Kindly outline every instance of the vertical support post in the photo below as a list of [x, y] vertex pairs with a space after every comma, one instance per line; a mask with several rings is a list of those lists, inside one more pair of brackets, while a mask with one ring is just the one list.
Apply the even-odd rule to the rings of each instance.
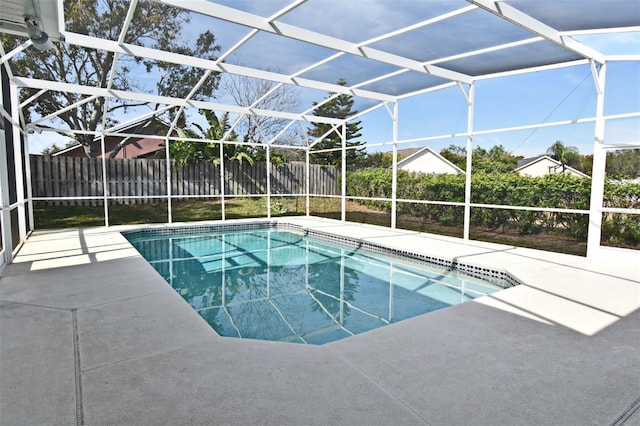
[[[11, 218], [10, 212], [9, 181], [5, 132], [10, 130], [3, 128], [7, 122], [4, 118], [0, 118], [0, 228], [2, 243], [2, 249], [0, 252], [4, 254], [0, 261], [0, 270], [2, 270], [3, 266], [12, 262], [13, 258], [12, 251]], [[5, 106], [0, 106], [2, 109]]]
[[[13, 259], [13, 239], [11, 221], [11, 211], [10, 207], [11, 203], [9, 173], [9, 165], [7, 148], [13, 137], [12, 128], [16, 125], [14, 120], [8, 120], [4, 116], [0, 116], [0, 227], [2, 243], [0, 263], [0, 271], [8, 264], [12, 263]], [[0, 106], [6, 113], [10, 114], [13, 103], [10, 99], [11, 93], [9, 86], [10, 82], [8, 72], [4, 66], [0, 66], [0, 96], [2, 103]]]
[[600, 249], [602, 216], [602, 209], [604, 194], [604, 186], [606, 159], [606, 151], [603, 146], [605, 135], [604, 105], [605, 95], [606, 64], [602, 64], [599, 72], [592, 62], [592, 72], [594, 77], [597, 93], [596, 112], [592, 174], [589, 214], [589, 220], [587, 244], [587, 257], [592, 258], [596, 257]]
[[[12, 127], [14, 151], [14, 168], [16, 188], [16, 196], [18, 216], [18, 230], [21, 241], [25, 241], [27, 236], [26, 231], [25, 199], [24, 194], [25, 190], [24, 185], [22, 138], [20, 128], [14, 125]], [[19, 123], [19, 113], [20, 109], [18, 99], [17, 86], [11, 81], [9, 88], [11, 107], [11, 115], [14, 123]]]
[[30, 229], [27, 229], [28, 233], [32, 232], [35, 228], [34, 221], [32, 194], [32, 176], [31, 172], [29, 151], [28, 136], [25, 136], [24, 147], [25, 162], [26, 190], [27, 194], [26, 198], [27, 206], [27, 214], [29, 218]]
[[464, 224], [463, 239], [470, 240], [470, 212], [471, 206], [472, 162], [473, 140], [474, 103], [475, 84], [471, 84], [469, 87], [469, 92], [467, 95], [461, 87], [461, 89], [466, 98], [468, 109], [467, 131], [468, 133], [466, 145], [466, 161], [465, 184]]
[[392, 191], [391, 214], [391, 228], [395, 229], [397, 225], [397, 166], [398, 152], [397, 148], [398, 136], [398, 102], [395, 101], [392, 118], [392, 140], [393, 144], [392, 155]]
[[101, 145], [101, 163], [102, 169], [103, 191], [103, 206], [105, 222], [105, 227], [109, 227], [108, 195], [107, 175], [106, 166], [105, 143], [104, 137], [104, 133], [101, 133], [100, 137]]
[[169, 142], [170, 142], [168, 136], [165, 139], [165, 158], [166, 180], [167, 202], [167, 220], [169, 224], [172, 223], [172, 192], [171, 169]]
[[347, 124], [346, 121], [342, 124], [341, 140], [342, 144], [342, 169], [341, 190], [341, 221], [346, 221], [346, 180], [347, 166], [346, 143], [346, 128]]
[[305, 205], [306, 212], [306, 216], [310, 216], [310, 153], [308, 147], [305, 151], [306, 173], [305, 179], [306, 197], [306, 202], [305, 200], [306, 206]]
[[226, 220], [225, 207], [225, 183], [224, 160], [224, 144], [221, 140], [220, 145], [220, 150], [219, 154], [220, 162], [219, 161], [220, 169], [220, 183], [221, 205], [221, 218], [223, 221]]
[[267, 201], [267, 218], [271, 218], [271, 173], [270, 150], [270, 146], [268, 143], [266, 146], [266, 169]]

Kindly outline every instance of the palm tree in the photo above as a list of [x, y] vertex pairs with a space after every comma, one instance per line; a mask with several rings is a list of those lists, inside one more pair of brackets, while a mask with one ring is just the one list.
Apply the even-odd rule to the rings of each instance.
[[[230, 129], [229, 118], [228, 113], [224, 113], [220, 120], [213, 111], [207, 110], [200, 111], [206, 120], [209, 127], [205, 130], [199, 123], [192, 123], [197, 130], [191, 129], [178, 129], [178, 135], [183, 138], [187, 139], [200, 139], [234, 141], [238, 141], [238, 136], [233, 130], [227, 135]], [[175, 159], [178, 166], [181, 166], [187, 163], [196, 163], [202, 161], [211, 160], [215, 164], [220, 164], [220, 151], [218, 143], [206, 143], [182, 140], [178, 140], [170, 144], [170, 156]], [[247, 161], [250, 165], [254, 165], [254, 160], [242, 145], [234, 144], [225, 144], [223, 150], [225, 160], [242, 162]]]
[[[232, 141], [238, 141], [238, 135], [232, 131], [225, 137], [230, 128], [228, 111], [224, 113], [220, 121], [213, 111], [207, 110], [201, 110], [210, 127], [205, 131], [198, 125], [194, 123], [200, 130], [206, 139]], [[243, 161], [247, 161], [250, 165], [254, 165], [254, 160], [242, 145], [234, 144], [225, 144], [223, 150], [225, 159], [231, 161], [238, 161], [241, 165]], [[219, 153], [212, 156], [214, 164], [220, 164]]]
[[562, 169], [562, 173], [565, 173], [566, 167], [568, 165], [578, 166], [580, 160], [580, 156], [577, 147], [571, 146], [565, 146], [562, 141], [557, 141], [547, 149], [546, 154], [550, 156], [560, 162]]

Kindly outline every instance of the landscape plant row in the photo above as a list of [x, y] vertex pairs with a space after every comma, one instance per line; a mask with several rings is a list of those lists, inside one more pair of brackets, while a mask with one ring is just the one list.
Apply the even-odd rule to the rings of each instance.
[[[513, 173], [477, 173], [472, 176], [471, 187], [471, 202], [477, 204], [588, 210], [590, 202], [591, 180], [562, 174], [549, 175], [542, 177], [523, 176]], [[545, 232], [561, 232], [578, 240], [586, 240], [589, 220], [588, 214], [477, 207], [471, 209], [471, 225], [491, 229], [517, 232], [523, 236]], [[465, 175], [429, 175], [398, 171], [397, 198], [401, 200], [418, 200], [464, 202], [465, 190]], [[347, 173], [347, 194], [351, 196], [390, 199], [392, 195], [392, 174], [390, 170], [370, 168]], [[640, 216], [630, 214], [608, 213], [603, 216], [603, 244], [636, 247], [640, 246]], [[427, 219], [445, 225], [454, 226], [463, 224], [463, 208], [459, 206], [437, 205], [402, 201], [397, 204], [397, 213], [422, 220]], [[619, 183], [607, 181], [605, 185], [604, 207], [640, 208], [640, 183]], [[390, 211], [391, 203], [385, 200], [359, 200], [360, 204], [382, 211]]]

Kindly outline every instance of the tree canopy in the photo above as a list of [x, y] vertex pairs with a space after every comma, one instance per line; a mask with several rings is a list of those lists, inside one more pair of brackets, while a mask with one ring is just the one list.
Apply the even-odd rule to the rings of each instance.
[[[488, 173], [505, 173], [513, 171], [517, 166], [518, 161], [524, 157], [520, 156], [515, 156], [508, 152], [504, 146], [500, 145], [496, 145], [488, 150], [478, 146], [472, 151], [472, 168], [474, 172], [481, 171]], [[441, 150], [440, 154], [460, 168], [466, 170], [466, 149], [455, 145], [451, 145]]]
[[[179, 136], [185, 139], [170, 142], [169, 147], [170, 157], [176, 160], [176, 165], [180, 167], [188, 163], [196, 163], [204, 161], [211, 161], [215, 164], [220, 164], [220, 143], [212, 142], [197, 142], [190, 139], [200, 139], [234, 141], [238, 141], [238, 135], [233, 131], [230, 132], [229, 114], [225, 112], [220, 119], [213, 111], [201, 110], [200, 112], [206, 120], [209, 127], [205, 129], [197, 123], [193, 124], [195, 128], [183, 129], [178, 129]], [[238, 144], [224, 144], [223, 150], [224, 160], [241, 162], [246, 161], [252, 165], [254, 161], [246, 147]]]
[[[27, 49], [10, 62], [17, 74], [33, 78], [99, 87], [108, 87], [110, 80], [112, 89], [149, 91], [154, 90], [161, 96], [185, 97], [205, 74], [203, 70], [170, 63], [131, 57], [120, 57], [115, 67], [116, 54], [112, 52], [59, 43], [56, 50], [41, 52], [33, 48]], [[124, 37], [124, 43], [156, 48], [206, 59], [215, 59], [215, 54], [220, 48], [210, 30], [200, 34], [195, 42], [183, 40], [180, 36], [183, 26], [189, 22], [189, 14], [183, 10], [153, 1], [142, 0], [137, 5], [134, 18]], [[130, 4], [129, 0], [65, 0], [64, 4], [67, 29], [73, 32], [118, 41]], [[71, 129], [86, 131], [94, 131], [100, 128], [105, 112], [108, 126], [117, 123], [116, 111], [146, 104], [115, 100], [106, 102], [104, 97], [96, 97], [71, 110], [60, 113], [57, 117]], [[47, 91], [36, 99], [25, 113], [25, 119], [30, 122], [32, 115], [47, 116], [75, 103], [90, 98], [77, 93]], [[202, 84], [199, 91], [191, 99], [209, 99], [218, 86], [219, 76], [213, 72]], [[83, 146], [87, 155], [93, 157], [97, 155], [93, 133], [71, 135], [65, 132], [65, 136], [72, 137]], [[144, 86], [138, 77], [142, 72], [155, 73], [159, 76], [154, 88]], [[18, 38], [7, 36], [5, 40], [10, 48], [22, 42]], [[34, 90], [21, 90], [21, 101], [35, 94]]]
[[606, 170], [607, 177], [620, 180], [627, 179], [636, 179], [640, 177], [640, 149], [628, 149], [624, 150], [618, 150], [607, 153]]
[[[321, 103], [313, 102], [315, 116], [321, 116], [334, 118], [345, 119], [357, 112], [352, 110], [355, 101], [351, 95], [341, 94], [334, 97], [335, 93], [330, 93], [324, 100], [333, 98], [327, 102]], [[364, 157], [365, 153], [364, 142], [356, 140], [361, 137], [361, 121], [352, 121], [346, 124], [346, 146], [351, 149], [346, 150], [347, 163], [351, 166], [357, 166], [359, 161]], [[333, 126], [329, 124], [321, 123], [314, 123], [308, 132], [308, 135], [315, 139], [322, 138], [313, 148], [315, 150], [333, 149], [342, 147], [342, 139], [339, 128], [330, 132]], [[329, 151], [313, 154], [313, 159], [323, 164], [338, 166], [342, 160], [342, 154], [340, 150]], [[345, 87], [346, 81], [341, 79], [337, 83]]]
[[[225, 75], [221, 82], [221, 88], [232, 97], [237, 105], [267, 110], [288, 112], [296, 109], [300, 103], [300, 94], [294, 87], [287, 85], [277, 84], [271, 81], [238, 75]], [[246, 114], [235, 127], [243, 137], [243, 142], [260, 143], [266, 143], [273, 139], [278, 138], [273, 143], [282, 143], [290, 145], [294, 145], [299, 142], [301, 138], [297, 127], [289, 127], [290, 120], [273, 116]]]
[[391, 152], [376, 152], [365, 155], [360, 162], [360, 168], [388, 168], [392, 167], [393, 161], [393, 156]]
[[561, 163], [562, 173], [564, 173], [567, 165], [576, 168], [581, 168], [581, 157], [577, 148], [573, 146], [565, 146], [562, 141], [557, 141], [547, 149], [546, 154], [550, 156]]

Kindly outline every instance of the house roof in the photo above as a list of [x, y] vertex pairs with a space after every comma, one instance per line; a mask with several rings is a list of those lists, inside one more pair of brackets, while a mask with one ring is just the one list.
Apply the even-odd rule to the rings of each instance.
[[539, 159], [545, 155], [538, 155], [540, 156], [531, 157], [518, 160], [516, 169], [514, 171], [520, 170], [518, 169], [522, 167], [523, 167]]
[[[121, 123], [113, 127], [112, 130], [123, 134], [124, 135], [111, 136], [107, 136], [107, 138], [116, 138], [120, 139], [124, 138], [128, 131], [134, 130], [133, 132], [142, 136], [136, 137], [132, 137], [130, 144], [145, 138], [142, 135], [150, 135], [153, 133], [145, 133], [151, 126], [143, 126], [147, 123], [153, 122], [155, 124], [154, 129], [161, 128], [167, 130], [172, 126], [162, 120], [155, 117], [150, 118], [148, 118]], [[82, 145], [79, 143], [63, 149], [52, 154], [54, 156], [65, 155], [75, 150], [82, 149]], [[94, 137], [93, 143], [99, 143], [101, 137]], [[149, 151], [157, 151], [153, 149]]]
[[[513, 172], [518, 172], [532, 166], [537, 163], [544, 161], [550, 162], [559, 167], [563, 164], [561, 162], [547, 155], [543, 155], [538, 157], [529, 158], [518, 161], [518, 167]], [[568, 165], [565, 165], [565, 168], [570, 171], [583, 177], [588, 177], [590, 176]]]
[[423, 148], [407, 148], [403, 149], [398, 149], [397, 152], [398, 157], [399, 161], [408, 157], [421, 150]]
[[429, 154], [434, 156], [444, 163], [455, 169], [457, 171], [461, 173], [465, 173], [462, 169], [429, 147], [425, 147], [420, 149], [407, 157], [397, 162], [397, 167], [402, 167], [402, 165], [406, 164], [412, 161], [421, 156]]

